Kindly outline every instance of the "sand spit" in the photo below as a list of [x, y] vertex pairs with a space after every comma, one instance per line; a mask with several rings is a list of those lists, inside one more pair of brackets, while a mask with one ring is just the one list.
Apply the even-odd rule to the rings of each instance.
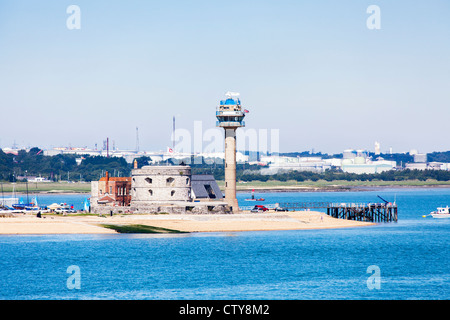
[[144, 225], [187, 232], [220, 232], [243, 231], [287, 230], [344, 228], [373, 225], [375, 223], [345, 220], [329, 217], [324, 213], [312, 211], [299, 211], [297, 212], [285, 212], [253, 213], [245, 212], [237, 214], [216, 214], [212, 215], [178, 214], [151, 214], [117, 215], [112, 217], [86, 216], [64, 216], [50, 215], [39, 218], [29, 215], [18, 215], [8, 218], [0, 218], [0, 234], [83, 234], [118, 233], [114, 230], [102, 227], [102, 224], [131, 225]]

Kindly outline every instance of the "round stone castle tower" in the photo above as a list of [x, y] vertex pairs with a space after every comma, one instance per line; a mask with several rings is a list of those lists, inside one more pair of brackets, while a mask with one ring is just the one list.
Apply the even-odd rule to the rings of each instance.
[[131, 192], [132, 194], [131, 206], [139, 206], [158, 203], [189, 202], [192, 201], [191, 196], [191, 168], [188, 166], [144, 166], [141, 168], [132, 170]]

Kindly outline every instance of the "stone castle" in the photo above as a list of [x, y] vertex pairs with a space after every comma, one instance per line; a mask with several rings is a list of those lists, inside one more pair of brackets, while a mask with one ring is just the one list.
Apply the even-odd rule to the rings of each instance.
[[91, 183], [91, 212], [101, 214], [128, 213], [195, 213], [199, 214], [216, 213], [227, 213], [231, 211], [226, 202], [223, 201], [223, 196], [221, 191], [212, 175], [192, 175], [190, 166], [144, 166], [139, 169], [135, 167], [132, 171], [131, 177], [112, 178], [106, 173], [105, 177]]

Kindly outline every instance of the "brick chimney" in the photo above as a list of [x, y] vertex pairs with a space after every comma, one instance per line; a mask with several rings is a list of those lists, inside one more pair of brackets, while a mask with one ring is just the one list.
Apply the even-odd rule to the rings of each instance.
[[105, 172], [106, 184], [106, 188], [105, 193], [108, 193], [109, 195], [109, 172], [107, 171]]

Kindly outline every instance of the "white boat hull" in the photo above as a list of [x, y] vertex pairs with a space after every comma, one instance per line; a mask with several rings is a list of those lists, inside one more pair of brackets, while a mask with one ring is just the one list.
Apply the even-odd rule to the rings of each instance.
[[449, 206], [445, 206], [447, 207], [438, 207], [436, 211], [431, 212], [430, 215], [434, 218], [450, 218], [450, 210]]
[[450, 214], [435, 214], [433, 213], [430, 215], [434, 218], [450, 218]]

